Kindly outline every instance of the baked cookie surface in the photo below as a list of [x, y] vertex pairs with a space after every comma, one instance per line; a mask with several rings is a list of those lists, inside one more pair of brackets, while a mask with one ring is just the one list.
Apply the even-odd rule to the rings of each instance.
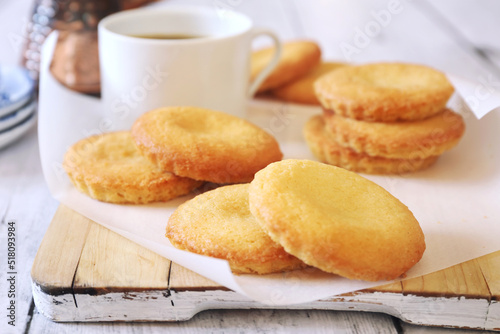
[[344, 168], [355, 172], [371, 174], [400, 174], [422, 170], [429, 167], [437, 161], [438, 156], [431, 156], [424, 158], [400, 159], [389, 158], [377, 156], [373, 156], [363, 153], [359, 153], [347, 147], [340, 145], [332, 134], [326, 130], [325, 119], [320, 115], [316, 115], [309, 120], [304, 127], [303, 133], [306, 141], [313, 154], [321, 161], [328, 164]]
[[[303, 40], [284, 43], [283, 45], [281, 57], [276, 67], [261, 85], [257, 92], [264, 92], [278, 87], [294, 80], [304, 75], [321, 62], [321, 51], [319, 47], [315, 42]], [[275, 52], [275, 48], [271, 47], [253, 52], [251, 58], [251, 81], [269, 64]]]
[[135, 146], [129, 132], [114, 132], [87, 138], [79, 141], [70, 148], [65, 155], [63, 165], [72, 182], [78, 190], [93, 198], [104, 202], [141, 204], [159, 201], [166, 201], [188, 193], [202, 184], [202, 182], [178, 176], [161, 170], [141, 155]]
[[150, 160], [162, 169], [184, 177], [217, 183], [241, 183], [251, 181], [256, 172], [272, 162], [281, 160], [282, 154], [275, 138], [260, 128], [247, 121], [225, 113], [206, 109], [191, 107], [169, 107], [153, 110], [144, 114], [136, 120], [132, 128], [132, 135], [140, 151]]
[[200, 254], [227, 260], [233, 272], [238, 274], [247, 273], [265, 274], [301, 268], [307, 266], [301, 261], [284, 251], [283, 247], [275, 243], [259, 226], [250, 212], [248, 205], [248, 183], [221, 187], [197, 196], [181, 205], [170, 217], [166, 230], [166, 235], [173, 245], [178, 248]]
[[437, 156], [454, 147], [459, 141], [465, 132], [465, 124], [461, 116], [448, 108], [441, 112], [424, 120], [401, 122], [366, 122], [340, 116], [328, 110], [323, 111], [327, 132], [334, 138], [336, 142], [345, 147], [350, 148], [359, 153], [395, 159], [424, 159], [431, 156]]
[[314, 89], [314, 82], [320, 77], [347, 64], [342, 63], [328, 62], [322, 62], [309, 72], [301, 77], [272, 91], [272, 94], [285, 101], [304, 104], [316, 105], [320, 105], [320, 103], [316, 96]]
[[315, 92], [323, 107], [332, 111], [341, 116], [368, 121], [388, 122], [402, 120], [418, 120], [432, 116], [443, 110], [454, 90], [444, 74], [427, 66], [396, 63], [378, 63], [365, 65], [343, 67], [321, 78], [315, 82]]
[[380, 186], [356, 174], [340, 168], [308, 160], [285, 160], [272, 164], [257, 173], [250, 185], [249, 196], [250, 210], [260, 225], [274, 241], [283, 246], [286, 251], [308, 264], [323, 270], [349, 278], [373, 281], [394, 279], [400, 276], [419, 261], [425, 249], [424, 236], [418, 222], [408, 208]]

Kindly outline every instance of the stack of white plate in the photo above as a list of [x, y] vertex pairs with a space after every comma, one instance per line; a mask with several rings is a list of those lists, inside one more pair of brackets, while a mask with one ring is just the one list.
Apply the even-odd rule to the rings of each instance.
[[18, 139], [30, 129], [36, 122], [36, 102], [34, 96], [34, 82], [29, 76], [27, 71], [21, 67], [2, 65], [0, 63], [0, 148], [4, 147]]

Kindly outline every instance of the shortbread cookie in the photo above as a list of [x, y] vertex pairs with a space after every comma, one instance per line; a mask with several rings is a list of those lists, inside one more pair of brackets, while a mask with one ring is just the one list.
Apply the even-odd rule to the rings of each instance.
[[90, 137], [79, 141], [70, 148], [65, 155], [63, 165], [72, 182], [79, 191], [93, 198], [104, 202], [141, 204], [159, 201], [166, 201], [188, 193], [202, 184], [202, 182], [179, 176], [161, 170], [141, 155], [134, 144], [129, 132], [115, 132]]
[[337, 142], [325, 128], [325, 122], [322, 116], [318, 115], [312, 117], [306, 124], [304, 128], [304, 136], [308, 145], [312, 152], [320, 161], [360, 173], [375, 174], [401, 174], [421, 170], [429, 167], [438, 160], [438, 156], [431, 156], [424, 158], [400, 159], [395, 159], [369, 155], [364, 153], [358, 153], [349, 148], [344, 147]]
[[168, 107], [154, 110], [143, 114], [133, 125], [132, 134], [139, 149], [146, 157], [162, 169], [184, 177], [217, 183], [242, 183], [251, 181], [255, 173], [269, 164], [282, 158], [282, 154], [275, 138], [260, 128], [247, 121], [225, 113], [206, 109], [191, 107]]
[[[277, 65], [271, 73], [259, 87], [258, 92], [262, 92], [279, 87], [304, 75], [321, 62], [321, 51], [318, 45], [311, 41], [295, 41], [283, 43], [282, 53], [281, 57]], [[251, 61], [251, 80], [253, 81], [262, 70], [269, 64], [273, 57], [275, 51], [275, 47], [268, 48], [256, 51], [252, 54]]]
[[166, 231], [166, 235], [175, 247], [204, 255], [227, 260], [233, 272], [238, 274], [247, 273], [266, 274], [301, 268], [307, 266], [301, 261], [284, 251], [283, 247], [275, 243], [259, 226], [249, 211], [248, 202], [248, 184], [241, 184], [221, 187], [197, 196], [181, 205], [172, 215], [169, 220]]
[[276, 242], [283, 246], [285, 250], [311, 266], [352, 279], [373, 281], [394, 279], [402, 275], [420, 260], [425, 250], [424, 235], [417, 220], [406, 206], [380, 186], [354, 173], [341, 168], [307, 160], [285, 160], [271, 164], [257, 174], [251, 183], [249, 193], [250, 210], [262, 228]]
[[424, 120], [401, 122], [366, 122], [340, 116], [328, 110], [324, 111], [327, 132], [342, 146], [350, 148], [359, 153], [395, 159], [422, 159], [432, 156], [437, 156], [454, 147], [459, 141], [465, 132], [465, 124], [461, 116], [448, 108], [441, 112]]
[[402, 120], [417, 120], [426, 118], [436, 114], [444, 108], [454, 89], [444, 74], [426, 66], [396, 63], [379, 63], [365, 65], [344, 67], [324, 76], [315, 82], [316, 95], [325, 109], [329, 109], [342, 116], [360, 120], [386, 122]]
[[279, 98], [285, 101], [303, 104], [320, 105], [320, 103], [316, 96], [314, 89], [314, 82], [320, 77], [347, 64], [342, 63], [328, 62], [323, 62], [315, 67], [312, 71], [301, 77], [272, 91], [273, 94]]

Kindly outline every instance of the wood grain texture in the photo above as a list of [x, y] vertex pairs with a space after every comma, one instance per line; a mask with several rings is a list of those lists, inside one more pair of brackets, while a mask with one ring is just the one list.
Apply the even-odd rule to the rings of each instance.
[[71, 293], [71, 289], [74, 277], [77, 270], [81, 253], [84, 247], [88, 232], [91, 225], [95, 225], [95, 223], [64, 206], [60, 206], [55, 215], [52, 223], [47, 230], [44, 238], [35, 258], [31, 272], [31, 276], [34, 283], [41, 287], [43, 291], [49, 294], [58, 294]]
[[177, 334], [236, 333], [287, 333], [296, 334], [309, 333], [328, 334], [332, 333], [353, 334], [383, 333], [392, 334], [398, 333], [393, 323], [393, 318], [388, 315], [359, 312], [344, 312], [289, 310], [210, 310], [199, 313], [189, 321], [173, 323], [136, 323], [132, 324], [120, 322], [116, 323], [53, 323], [38, 312], [34, 313], [30, 334], [83, 334], [106, 333], [137, 334], [158, 334], [162, 333]]
[[126, 291], [133, 287], [134, 291], [168, 289], [168, 280], [170, 261], [153, 252], [130, 241], [96, 223], [91, 223], [87, 240], [81, 254], [73, 285], [74, 293], [81, 293], [100, 294], [110, 292]]
[[500, 252], [495, 252], [476, 259], [476, 261], [480, 268], [484, 278], [488, 285], [488, 288], [491, 295], [492, 300], [500, 302]]
[[472, 298], [489, 300], [490, 296], [489, 287], [482, 274], [480, 267], [476, 260], [472, 260], [467, 262], [423, 276], [403, 281], [402, 284], [404, 294], [411, 294], [420, 296], [451, 297], [462, 296], [468, 298]]

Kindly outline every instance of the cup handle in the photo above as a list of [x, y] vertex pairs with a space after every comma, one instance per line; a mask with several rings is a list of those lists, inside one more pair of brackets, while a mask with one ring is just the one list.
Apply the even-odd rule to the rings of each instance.
[[254, 96], [260, 86], [263, 82], [271, 73], [277, 65], [281, 56], [282, 50], [282, 45], [277, 35], [270, 31], [265, 29], [254, 29], [252, 39], [260, 35], [266, 35], [270, 37], [273, 41], [275, 47], [275, 51], [273, 57], [271, 61], [256, 77], [251, 84], [248, 90], [248, 95], [250, 98]]

